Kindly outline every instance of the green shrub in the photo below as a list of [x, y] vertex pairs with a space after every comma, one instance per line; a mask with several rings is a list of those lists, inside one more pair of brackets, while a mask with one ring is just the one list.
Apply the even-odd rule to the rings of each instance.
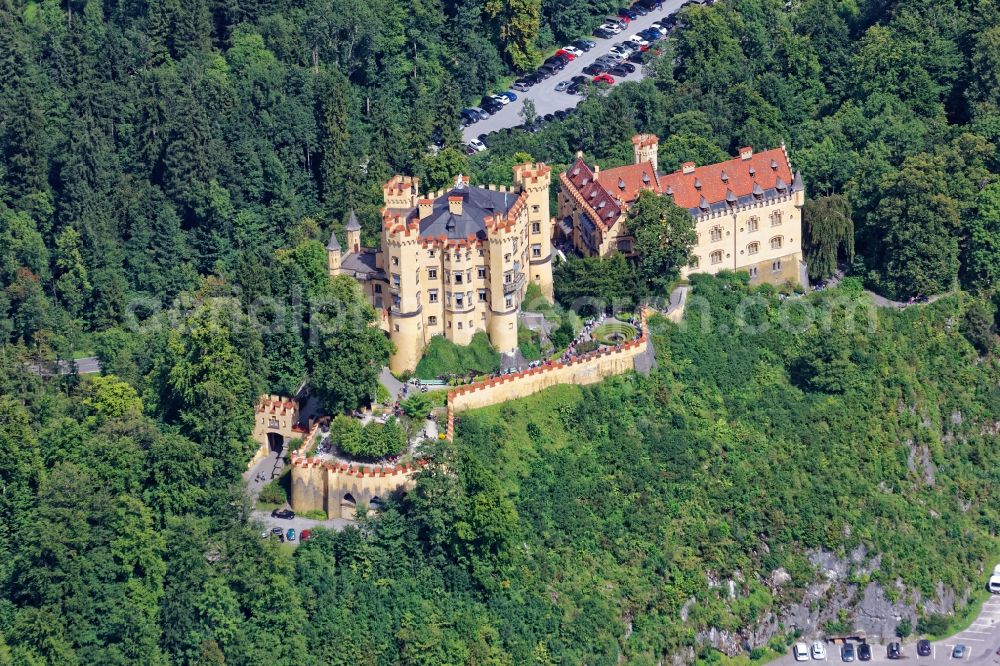
[[940, 635], [946, 632], [949, 628], [950, 624], [950, 620], [948, 616], [939, 614], [933, 614], [918, 618], [916, 629], [919, 634]]
[[299, 513], [297, 515], [303, 518], [315, 520], [320, 520], [324, 521], [328, 519], [327, 513], [322, 510], [316, 509]]
[[590, 352], [599, 349], [600, 345], [597, 341], [589, 340], [576, 345], [576, 351], [578, 354], [582, 354]]
[[521, 325], [518, 329], [518, 347], [524, 357], [527, 361], [533, 361], [541, 358], [540, 337], [538, 333]]
[[330, 429], [331, 439], [344, 454], [367, 460], [379, 459], [402, 450], [406, 444], [406, 434], [395, 418], [389, 418], [384, 425], [373, 421], [363, 426], [355, 419], [342, 415], [334, 418]]
[[284, 505], [288, 500], [287, 493], [281, 482], [280, 478], [271, 481], [263, 486], [259, 495], [258, 501], [265, 504], [271, 504]]
[[486, 334], [480, 331], [475, 334], [468, 346], [457, 345], [442, 336], [436, 336], [432, 338], [416, 368], [415, 375], [422, 379], [434, 379], [451, 375], [462, 375], [472, 372], [480, 374], [489, 374], [500, 369], [500, 354], [492, 347]]

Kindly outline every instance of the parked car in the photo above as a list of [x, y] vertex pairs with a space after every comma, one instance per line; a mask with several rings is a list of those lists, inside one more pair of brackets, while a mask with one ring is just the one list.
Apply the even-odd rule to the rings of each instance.
[[592, 34], [596, 37], [603, 39], [609, 39], [613, 37], [615, 33], [606, 27], [602, 26], [595, 29]]
[[272, 511], [271, 516], [278, 519], [289, 520], [294, 518], [295, 514], [292, 510], [288, 509], [276, 509]]
[[475, 152], [482, 152], [487, 150], [487, 146], [479, 139], [473, 139], [468, 142], [468, 147], [469, 147], [475, 150]]
[[845, 643], [841, 649], [841, 658], [843, 662], [848, 663], [855, 661], [855, 648], [853, 644], [849, 643]]
[[572, 85], [572, 81], [566, 80], [560, 82], [556, 84], [555, 89], [558, 92], [563, 92]]
[[527, 79], [524, 78], [516, 80], [512, 85], [512, 89], [523, 92], [528, 91], [532, 84]]
[[827, 655], [824, 643], [820, 641], [815, 641], [811, 647], [811, 655], [814, 660], [826, 660]]
[[636, 67], [634, 64], [627, 62], [622, 62], [616, 66], [624, 68], [626, 72], [630, 74], [636, 72]]
[[300, 541], [300, 542], [304, 542], [308, 540], [311, 536], [311, 531], [307, 529], [301, 531], [301, 533], [299, 537]]
[[628, 40], [636, 44], [641, 48], [648, 47], [649, 43], [648, 40], [644, 39], [638, 35], [634, 35], [628, 38], [630, 39]]
[[491, 113], [488, 112], [484, 109], [480, 107], [473, 107], [472, 110], [476, 112], [479, 116], [482, 121], [490, 117]]
[[622, 30], [627, 26], [628, 22], [624, 17], [618, 16], [610, 16], [605, 18], [605, 23], [607, 24], [616, 26]]
[[561, 51], [567, 53], [573, 57], [577, 57], [582, 56], [584, 52], [575, 46], [571, 45], [562, 47], [557, 53]]
[[562, 48], [556, 51], [555, 55], [564, 57], [571, 61], [575, 59], [577, 55]]
[[480, 103], [481, 107], [491, 114], [494, 114], [504, 107], [503, 103], [496, 99], [490, 96], [485, 96]]
[[917, 652], [918, 656], [929, 656], [932, 654], [932, 650], [930, 641], [926, 639], [920, 639], [917, 644]]
[[623, 78], [627, 76], [629, 72], [621, 65], [617, 65], [611, 68], [608, 72], [608, 74], [614, 76]]
[[640, 3], [632, 4], [631, 10], [640, 16], [644, 16], [648, 15], [649, 11], [647, 8]]
[[555, 118], [553, 114], [549, 113], [550, 114], [546, 114], [541, 118], [546, 122], [551, 122], [555, 120]]
[[601, 74], [607, 70], [607, 68], [601, 64], [595, 62], [588, 66], [583, 69], [584, 73], [589, 75], [594, 76]]
[[634, 9], [628, 8], [623, 8], [618, 11], [618, 16], [627, 22], [637, 19], [639, 15]]
[[966, 654], [966, 646], [962, 644], [958, 644], [954, 646], [952, 653], [952, 659], [963, 659]]
[[858, 652], [858, 659], [861, 661], [870, 661], [872, 654], [870, 646], [866, 643], [863, 643], [858, 646], [857, 654]]
[[510, 91], [504, 91], [506, 92], [500, 93], [500, 97], [504, 97], [510, 102], [515, 102], [518, 98], [516, 94]]
[[270, 533], [276, 536], [281, 536], [284, 532], [283, 528], [277, 527], [272, 528], [272, 529]]
[[629, 56], [627, 60], [632, 63], [639, 64], [643, 64], [647, 58], [646, 54], [647, 52], [637, 51]]
[[597, 43], [591, 40], [581, 39], [574, 42], [573, 45], [581, 51], [583, 52], [587, 52], [596, 47]]
[[889, 659], [896, 660], [901, 658], [901, 650], [899, 642], [891, 642], [887, 647], [887, 656]]
[[561, 121], [565, 119], [568, 115], [566, 111], [564, 110], [558, 110], [552, 113], [554, 115], [556, 119]]
[[287, 531], [286, 535], [286, 539], [289, 541], [295, 541], [296, 537], [296, 530], [293, 528], [289, 528]]
[[611, 85], [615, 84], [615, 79], [607, 73], [605, 73], [594, 77], [593, 82], [597, 84], [603, 83]]
[[554, 74], [556, 70], [556, 68], [547, 65], [543, 65], [536, 70], [536, 77], [537, 75], [541, 81], [548, 78]]
[[798, 642], [793, 647], [793, 656], [796, 661], [807, 661], [809, 658], [809, 651], [807, 645], [803, 642]]

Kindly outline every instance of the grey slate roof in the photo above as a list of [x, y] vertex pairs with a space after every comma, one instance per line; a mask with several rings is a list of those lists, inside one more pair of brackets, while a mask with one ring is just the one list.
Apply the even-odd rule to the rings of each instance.
[[341, 247], [337, 239], [335, 232], [331, 232], [330, 238], [326, 247], [330, 251], [340, 251]]
[[341, 267], [343, 271], [353, 273], [356, 278], [367, 279], [385, 279], [385, 273], [376, 267], [376, 251], [371, 249], [362, 249], [360, 252], [347, 254], [341, 261]]
[[[520, 195], [516, 192], [500, 192], [478, 187], [463, 187], [453, 188], [434, 200], [432, 211], [427, 217], [420, 221], [420, 238], [435, 238], [441, 236], [451, 239], [465, 239], [471, 236], [484, 240], [487, 238], [485, 220], [489, 216], [506, 215]], [[458, 215], [450, 213], [448, 199], [452, 196], [463, 196], [462, 214]], [[409, 215], [416, 216], [418, 211], [413, 210]]]
[[353, 207], [350, 212], [349, 218], [345, 228], [346, 231], [357, 231], [361, 230], [361, 226], [354, 211]]

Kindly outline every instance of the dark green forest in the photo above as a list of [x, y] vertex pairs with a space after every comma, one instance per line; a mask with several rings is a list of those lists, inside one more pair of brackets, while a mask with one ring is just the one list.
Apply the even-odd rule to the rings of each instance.
[[[996, 550], [998, 370], [991, 352], [1000, 248], [1000, 10], [993, 1], [733, 0], [689, 9], [648, 79], [589, 96], [574, 116], [534, 134], [510, 133], [470, 160], [458, 152], [457, 109], [532, 64], [561, 41], [587, 33], [615, 4], [556, 0], [370, 2], [257, 0], [0, 0], [0, 664], [470, 664], [652, 664], [669, 654], [715, 658], [695, 641], [700, 628], [744, 628], [795, 597], [815, 574], [805, 557], [816, 548], [843, 554], [860, 544], [884, 555], [877, 581], [934, 596], [938, 581], [962, 593]], [[684, 329], [657, 323], [658, 371], [585, 389], [562, 387], [532, 399], [463, 416], [455, 444], [441, 446], [415, 490], [357, 529], [320, 534], [290, 554], [253, 527], [240, 476], [252, 452], [252, 406], [260, 392], [290, 392], [307, 376], [330, 412], [353, 408], [371, 395], [390, 348], [352, 279], [328, 279], [323, 241], [356, 207], [367, 239], [375, 238], [381, 184], [394, 172], [415, 173], [437, 187], [461, 171], [497, 183], [525, 153], [560, 168], [580, 149], [603, 165], [626, 163], [636, 130], [658, 133], [662, 168], [723, 158], [742, 145], [786, 145], [806, 180], [810, 266], [818, 279], [844, 261], [854, 280], [805, 301], [838, 314], [845, 298], [868, 304], [859, 284], [896, 298], [961, 289], [927, 306], [878, 313], [877, 326], [778, 326], [802, 313], [769, 289], [753, 290], [738, 276], [694, 280], [718, 327], [693, 310]], [[103, 376], [47, 376], [32, 365], [83, 353], [99, 356]], [[735, 326], [738, 299], [754, 293], [769, 331], [750, 333]], [[631, 266], [617, 259], [593, 288], [622, 290]], [[744, 581], [733, 601], [705, 583], [740, 571]], [[914, 449], [927, 452], [935, 483], [907, 464]], [[774, 590], [764, 582], [777, 567], [792, 575], [789, 585]]]

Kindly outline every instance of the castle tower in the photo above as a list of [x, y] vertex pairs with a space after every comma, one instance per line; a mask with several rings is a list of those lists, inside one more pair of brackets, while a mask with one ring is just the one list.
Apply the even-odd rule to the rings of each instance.
[[329, 241], [326, 247], [327, 251], [328, 271], [330, 277], [336, 276], [340, 272], [342, 258], [341, 247], [336, 237], [335, 232], [331, 232]]
[[553, 301], [552, 249], [551, 244], [553, 221], [550, 215], [549, 192], [551, 177], [551, 167], [542, 163], [533, 164], [527, 163], [514, 166], [514, 182], [523, 192], [527, 193], [528, 241], [529, 246], [528, 279], [539, 286], [546, 299]]
[[360, 240], [360, 236], [361, 226], [352, 207], [348, 221], [345, 227], [346, 235], [347, 250], [348, 254], [356, 253], [360, 252], [361, 245]]
[[634, 152], [634, 164], [640, 164], [647, 161], [652, 163], [654, 173], [658, 168], [658, 137], [652, 134], [639, 134], [632, 137], [633, 148]]

